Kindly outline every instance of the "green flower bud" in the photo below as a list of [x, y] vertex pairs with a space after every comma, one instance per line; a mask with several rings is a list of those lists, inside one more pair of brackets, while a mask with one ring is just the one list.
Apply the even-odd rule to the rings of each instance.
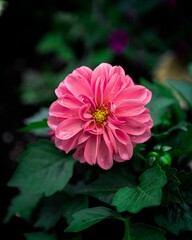
[[152, 166], [154, 162], [158, 160], [160, 156], [157, 152], [151, 151], [153, 152], [149, 152], [147, 155], [148, 164], [151, 166]]
[[160, 156], [159, 161], [160, 164], [167, 165], [171, 165], [172, 159], [171, 155], [169, 153], [165, 152], [164, 154]]

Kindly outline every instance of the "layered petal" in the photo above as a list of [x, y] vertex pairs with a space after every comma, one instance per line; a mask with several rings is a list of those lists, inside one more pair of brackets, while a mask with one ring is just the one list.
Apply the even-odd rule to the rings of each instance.
[[117, 115], [115, 116], [122, 117], [133, 116], [138, 115], [144, 112], [145, 108], [144, 108], [143, 104], [136, 100], [132, 100], [132, 99], [130, 100], [125, 100], [120, 103], [119, 104], [116, 108], [115, 114]]
[[59, 118], [63, 118], [63, 119], [75, 117], [77, 116], [77, 112], [72, 110], [72, 109], [67, 108], [58, 103], [58, 101], [56, 101], [52, 103], [49, 110], [49, 114], [50, 116], [54, 116]]
[[124, 144], [118, 141], [117, 142], [117, 154], [115, 156], [115, 160], [119, 162], [121, 162], [131, 159], [131, 158], [133, 154], [133, 147], [130, 137], [129, 140], [127, 143], [128, 144]]
[[134, 145], [147, 141], [151, 135], [151, 129], [153, 125], [153, 120], [151, 119], [150, 112], [145, 106], [150, 101], [152, 96], [150, 91], [143, 86], [135, 85], [130, 76], [126, 75], [122, 67], [118, 66], [112, 66], [107, 63], [102, 63], [93, 70], [85, 66], [76, 69], [63, 80], [55, 91], [58, 99], [52, 103], [49, 110], [48, 125], [52, 130], [54, 137], [55, 144], [59, 149], [68, 153], [72, 150], [75, 150], [73, 157], [82, 163], [87, 163], [90, 165], [98, 164], [101, 168], [106, 170], [112, 167], [114, 161], [123, 162], [132, 158]]
[[146, 142], [151, 136], [151, 133], [149, 128], [146, 128], [144, 133], [140, 135], [136, 136], [138, 135], [130, 135], [130, 138], [132, 142], [137, 144], [140, 143]]
[[82, 75], [89, 83], [91, 78], [92, 72], [93, 71], [89, 68], [85, 66], [83, 66], [81, 67], [76, 69], [71, 73], [81, 75]]
[[56, 130], [58, 125], [65, 119], [62, 118], [53, 116], [49, 116], [48, 119], [47, 123], [50, 128], [55, 131]]
[[91, 165], [96, 164], [98, 152], [99, 147], [100, 149], [100, 144], [101, 136], [95, 135], [92, 136], [91, 135], [87, 141], [86, 141], [84, 153], [84, 157], [85, 161]]
[[108, 82], [104, 91], [104, 98], [106, 102], [110, 100], [111, 101], [118, 95], [119, 95], [124, 87], [125, 87], [124, 76], [120, 74], [115, 73], [109, 80], [109, 82]]
[[77, 134], [77, 133], [83, 129], [83, 125], [84, 125], [82, 121], [78, 119], [73, 118], [71, 119], [67, 119], [60, 123], [57, 128], [55, 132], [56, 137], [60, 139], [65, 140], [69, 139], [69, 142], [73, 136]]
[[75, 96], [84, 95], [91, 96], [93, 95], [92, 92], [89, 82], [85, 79], [85, 77], [79, 74], [71, 74], [67, 76], [65, 80], [65, 85], [68, 90]]
[[98, 148], [97, 155], [97, 162], [100, 167], [106, 170], [110, 169], [112, 167], [113, 163], [113, 153], [107, 146], [104, 140], [104, 139], [101, 138], [100, 146], [102, 147]]
[[60, 105], [70, 109], [76, 109], [80, 108], [83, 104], [82, 101], [81, 101], [73, 95], [71, 94], [66, 94], [64, 95], [56, 101], [60, 104]]

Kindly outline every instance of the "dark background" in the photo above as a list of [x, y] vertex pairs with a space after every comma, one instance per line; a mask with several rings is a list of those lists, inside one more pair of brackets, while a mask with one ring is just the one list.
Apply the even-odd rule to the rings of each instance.
[[[50, 30], [51, 15], [57, 10], [73, 12], [78, 12], [82, 5], [86, 10], [86, 1], [81, 1], [78, 5], [76, 1], [55, 1], [14, 0], [7, 2], [5, 9], [0, 17], [0, 97], [0, 147], [1, 151], [0, 164], [0, 221], [2, 222], [5, 216], [12, 197], [18, 192], [14, 189], [10, 188], [6, 186], [7, 182], [13, 174], [16, 167], [19, 154], [23, 151], [28, 143], [35, 140], [35, 136], [29, 133], [21, 134], [17, 130], [24, 126], [24, 119], [34, 114], [41, 106], [37, 104], [33, 105], [24, 105], [20, 98], [18, 89], [22, 82], [22, 72], [29, 68], [38, 68], [46, 58], [42, 59], [34, 49], [39, 40], [44, 34]], [[179, 57], [187, 61], [191, 60], [191, 48], [192, 32], [184, 29], [189, 29], [192, 25], [192, 17], [190, 5], [190, 1], [177, 1], [164, 1], [148, 14], [141, 18], [137, 27], [144, 28], [151, 26], [158, 30], [160, 38], [170, 38], [175, 35], [181, 30], [181, 37], [176, 38], [169, 46]], [[8, 239], [13, 236], [16, 239], [22, 239], [22, 233], [31, 229], [26, 223], [15, 217], [7, 225], [1, 224], [0, 239]], [[123, 56], [117, 55], [113, 61], [118, 64], [126, 65], [126, 67], [132, 74], [136, 80], [141, 76], [147, 77], [150, 81], [151, 76], [145, 67], [129, 62], [125, 64]], [[111, 1], [112, 4], [118, 1]], [[77, 51], [79, 46], [75, 46]], [[3, 234], [7, 236], [2, 238]]]

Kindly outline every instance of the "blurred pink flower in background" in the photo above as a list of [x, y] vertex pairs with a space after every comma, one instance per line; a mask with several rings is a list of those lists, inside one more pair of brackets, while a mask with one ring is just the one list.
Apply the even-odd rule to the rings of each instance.
[[133, 81], [124, 71], [122, 67], [118, 66], [112, 66], [106, 63], [102, 63], [92, 71], [90, 68], [83, 66], [75, 70], [62, 81], [56, 90], [57, 100], [51, 104], [49, 111], [48, 125], [54, 131], [55, 137], [55, 143], [57, 147], [67, 153], [72, 150], [76, 150], [73, 155], [74, 158], [82, 163], [86, 162], [91, 165], [97, 164], [104, 169], [109, 169], [113, 166], [113, 161], [122, 162], [128, 160], [132, 157], [135, 144], [145, 142], [150, 138], [151, 134], [150, 130], [153, 124], [149, 110], [144, 106], [151, 100], [151, 92], [143, 86], [135, 85]]
[[125, 49], [127, 46], [129, 41], [129, 37], [127, 32], [125, 30], [119, 29], [111, 33], [111, 35], [109, 37], [109, 46], [112, 51], [116, 53], [122, 53]]

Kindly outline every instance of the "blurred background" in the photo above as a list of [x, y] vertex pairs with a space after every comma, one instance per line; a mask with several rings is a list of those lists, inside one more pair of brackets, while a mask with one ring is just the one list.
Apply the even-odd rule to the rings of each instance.
[[[5, 216], [12, 197], [16, 194], [15, 190], [9, 188], [5, 185], [16, 169], [19, 154], [24, 150], [27, 144], [35, 141], [37, 137], [34, 133], [22, 133], [17, 131], [31, 121], [46, 118], [48, 107], [55, 98], [54, 90], [67, 74], [77, 67], [85, 65], [93, 69], [102, 62], [107, 62], [113, 65], [121, 65], [137, 84], [142, 79], [164, 83], [166, 79], [171, 79], [192, 82], [192, 18], [190, 1], [176, 0], [97, 0], [67, 1], [59, 0], [55, 1], [17, 0], [8, 1], [0, 0], [0, 93], [0, 146], [1, 150], [0, 167], [0, 203], [1, 223]], [[1, 224], [0, 239], [6, 239], [14, 235], [14, 239], [22, 239], [22, 233], [31, 227], [17, 218], [13, 218], [10, 223], [5, 225]], [[2, 237], [5, 232], [7, 238]]]

